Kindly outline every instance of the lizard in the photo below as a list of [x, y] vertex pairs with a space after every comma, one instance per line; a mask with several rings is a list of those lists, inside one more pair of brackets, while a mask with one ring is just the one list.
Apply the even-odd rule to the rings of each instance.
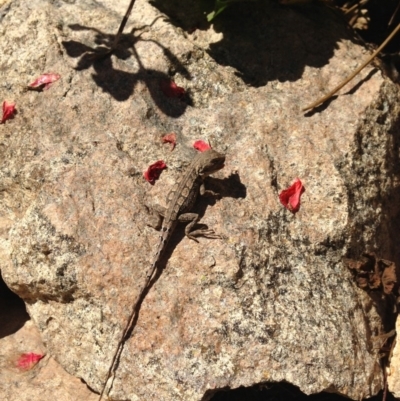
[[139, 306], [149, 286], [160, 263], [163, 254], [178, 222], [189, 222], [185, 228], [185, 236], [198, 242], [197, 237], [202, 236], [209, 238], [221, 238], [211, 229], [202, 228], [194, 230], [194, 227], [200, 219], [198, 214], [189, 212], [193, 207], [198, 195], [218, 195], [217, 193], [205, 189], [204, 183], [204, 179], [208, 176], [223, 168], [225, 161], [225, 155], [210, 148], [196, 156], [182, 174], [167, 197], [167, 208], [157, 207], [156, 211], [159, 215], [162, 222], [158, 244], [152, 263], [147, 272], [145, 282], [135, 302], [127, 323], [120, 338], [99, 397], [99, 401], [101, 401], [108, 382], [111, 376], [115, 373], [123, 348], [125, 342], [128, 338], [134, 326]]

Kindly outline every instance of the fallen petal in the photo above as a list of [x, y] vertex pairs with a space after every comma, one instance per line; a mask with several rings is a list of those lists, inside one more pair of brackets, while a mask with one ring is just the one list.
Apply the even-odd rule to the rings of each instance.
[[7, 119], [10, 119], [13, 115], [15, 111], [15, 104], [14, 102], [10, 102], [4, 101], [2, 106], [3, 110], [3, 115], [0, 123], [4, 123]]
[[293, 213], [295, 213], [299, 210], [300, 206], [300, 198], [305, 189], [302, 183], [298, 177], [288, 189], [282, 191], [279, 195], [280, 203]]
[[203, 152], [207, 150], [211, 149], [211, 146], [207, 143], [201, 140], [199, 140], [194, 142], [193, 147], [197, 150], [201, 152]]
[[149, 168], [143, 173], [144, 178], [152, 185], [154, 185], [156, 180], [158, 180], [161, 173], [163, 169], [167, 168], [167, 167], [164, 161], [160, 160], [147, 167]]
[[175, 133], [171, 133], [166, 135], [162, 138], [163, 143], [170, 143], [171, 145], [171, 151], [174, 150], [174, 149], [176, 145], [176, 135]]
[[61, 76], [58, 74], [43, 74], [30, 84], [28, 86], [31, 88], [39, 88], [43, 86], [44, 86], [44, 89], [48, 89], [52, 83], [60, 79]]
[[164, 94], [166, 96], [172, 98], [182, 98], [185, 94], [185, 89], [181, 87], [177, 86], [175, 82], [171, 80], [165, 80], [167, 79], [160, 81], [160, 88]]
[[21, 370], [29, 370], [33, 368], [45, 355], [38, 354], [34, 353], [23, 353], [25, 354], [21, 354], [16, 363], [17, 368]]

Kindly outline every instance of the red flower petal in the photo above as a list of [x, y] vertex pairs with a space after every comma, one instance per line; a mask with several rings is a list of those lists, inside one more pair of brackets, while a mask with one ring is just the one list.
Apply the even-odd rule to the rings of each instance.
[[19, 369], [24, 370], [29, 370], [33, 368], [45, 355], [38, 354], [32, 353], [24, 353], [19, 357], [16, 363], [16, 365]]
[[14, 102], [10, 102], [4, 101], [2, 106], [3, 110], [3, 115], [0, 123], [4, 123], [7, 119], [10, 119], [13, 115], [15, 111], [15, 104]]
[[152, 185], [154, 185], [155, 181], [158, 180], [161, 173], [163, 169], [167, 168], [167, 167], [164, 161], [160, 160], [147, 167], [149, 168], [143, 173], [144, 178]]
[[298, 177], [288, 189], [282, 191], [279, 195], [280, 203], [293, 213], [295, 213], [299, 210], [300, 206], [300, 198], [305, 189], [302, 183]]
[[199, 140], [194, 142], [193, 147], [197, 150], [201, 152], [203, 152], [207, 150], [211, 149], [211, 146], [207, 143], [201, 140]]
[[44, 86], [44, 89], [48, 89], [52, 83], [58, 80], [61, 76], [58, 74], [43, 74], [38, 78], [30, 84], [28, 86], [31, 88], [38, 88]]
[[170, 143], [171, 145], [171, 151], [174, 150], [174, 149], [176, 145], [176, 135], [175, 133], [171, 133], [166, 135], [162, 138], [163, 143]]
[[181, 87], [177, 86], [175, 82], [171, 80], [162, 80], [160, 83], [160, 88], [164, 94], [166, 96], [172, 98], [182, 98], [185, 94], [185, 89]]

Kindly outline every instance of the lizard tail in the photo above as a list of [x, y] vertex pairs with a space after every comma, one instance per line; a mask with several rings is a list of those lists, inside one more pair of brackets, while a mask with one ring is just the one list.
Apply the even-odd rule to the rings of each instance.
[[[153, 263], [151, 267], [148, 271], [146, 275], [146, 279], [145, 284], [142, 288], [138, 297], [133, 307], [131, 312], [127, 323], [122, 334], [121, 338], [118, 343], [117, 349], [113, 356], [112, 361], [108, 370], [107, 376], [101, 391], [98, 401], [101, 401], [107, 387], [107, 384], [110, 378], [114, 373], [119, 363], [125, 341], [128, 339], [134, 326], [135, 321], [137, 316], [138, 306], [146, 290], [149, 286], [153, 278], [155, 272], [157, 268], [157, 264]], [[110, 391], [112, 386], [112, 381], [106, 394], [108, 395]]]

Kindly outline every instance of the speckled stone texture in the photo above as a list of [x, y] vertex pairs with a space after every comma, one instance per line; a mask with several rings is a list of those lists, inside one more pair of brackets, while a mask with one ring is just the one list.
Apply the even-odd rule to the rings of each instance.
[[[91, 57], [91, 49], [111, 43], [125, 8], [107, 1], [15, 0], [9, 3], [0, 24], [0, 100], [16, 101], [18, 114], [0, 128], [0, 254], [2, 275], [8, 286], [24, 300], [32, 320], [40, 331], [48, 355], [54, 357], [67, 372], [83, 380], [93, 389], [99, 392], [134, 301], [141, 290], [159, 235], [147, 225], [148, 213], [143, 203], [164, 203], [168, 190], [195, 153], [191, 146], [196, 139], [210, 140], [215, 149], [228, 154], [225, 168], [208, 181], [208, 187], [220, 192], [222, 198], [201, 200], [196, 208], [205, 223], [223, 237], [217, 240], [200, 239], [199, 244], [184, 237], [179, 228], [168, 249], [164, 269], [142, 303], [137, 324], [124, 349], [110, 395], [113, 400], [195, 401], [210, 398], [215, 390], [272, 381], [289, 381], [307, 394], [327, 390], [358, 399], [375, 394], [383, 385], [378, 353], [370, 337], [382, 333], [381, 318], [369, 296], [357, 287], [342, 259], [369, 251], [399, 263], [392, 238], [399, 217], [399, 89], [371, 67], [341, 91], [341, 95], [316, 112], [305, 115], [300, 110], [337, 84], [367, 57], [367, 52], [351, 38], [336, 14], [319, 5], [294, 10], [263, 1], [249, 8], [247, 2], [229, 9], [212, 27], [197, 29], [191, 13], [185, 21], [183, 9], [160, 10], [160, 4], [138, 0], [118, 50], [110, 59], [96, 60]], [[306, 188], [299, 213], [294, 215], [280, 205], [278, 194], [298, 176]], [[62, 79], [45, 92], [28, 91], [25, 87], [43, 72], [59, 73]], [[153, 187], [141, 175], [149, 164], [163, 158], [169, 167]], [[184, 99], [166, 98], [160, 90], [160, 82], [170, 77], [189, 92]], [[179, 143], [174, 151], [160, 141], [162, 134], [176, 132]], [[177, 26], [183, 21], [194, 26]]]
[[49, 355], [40, 360], [38, 364], [28, 370], [21, 370], [16, 367], [16, 360], [20, 357], [21, 353], [34, 352], [42, 354], [46, 352], [41, 340], [41, 336], [35, 324], [31, 321], [27, 321], [23, 327], [16, 333], [0, 339], [0, 383], [1, 399], [9, 401], [41, 401], [46, 400], [69, 401], [85, 400], [86, 401], [95, 401], [98, 399], [97, 395], [90, 391], [85, 384], [77, 378], [70, 375]]
[[[400, 398], [400, 344], [397, 336], [393, 347], [393, 351], [391, 357], [390, 365], [387, 370], [387, 378], [389, 389], [393, 394], [396, 398]], [[400, 329], [400, 320], [397, 318], [396, 327], [396, 333], [399, 333]]]
[[[34, 322], [30, 320], [23, 301], [10, 291], [0, 276], [0, 389], [1, 399], [7, 401], [42, 401], [46, 400], [69, 401], [85, 400], [94, 401], [99, 398], [78, 378], [68, 374], [55, 360], [48, 352], [42, 341], [40, 333]], [[19, 366], [19, 361], [23, 354], [33, 353], [44, 357], [36, 364]]]

